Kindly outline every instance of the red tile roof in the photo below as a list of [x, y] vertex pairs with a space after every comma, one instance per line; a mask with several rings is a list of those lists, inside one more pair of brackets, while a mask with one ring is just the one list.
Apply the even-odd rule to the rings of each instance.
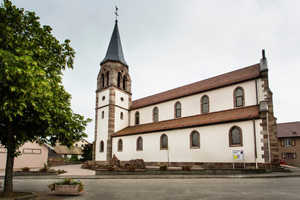
[[232, 122], [237, 121], [248, 120], [259, 117], [259, 106], [251, 106], [229, 110], [217, 112], [198, 115], [194, 116], [186, 117], [158, 122], [139, 125], [134, 126], [130, 126], [115, 133], [111, 136], [121, 136], [137, 134], [161, 131], [191, 127], [210, 125], [214, 124]]
[[225, 86], [260, 77], [260, 64], [256, 64], [251, 66], [234, 71], [217, 76], [187, 85], [170, 90], [150, 96], [140, 99], [136, 100], [132, 102], [132, 109], [136, 109], [157, 103], [178, 98], [181, 97], [190, 95], [214, 89]]
[[278, 123], [277, 126], [277, 132], [278, 138], [289, 137], [300, 137], [300, 123], [299, 121], [297, 122], [282, 123]]

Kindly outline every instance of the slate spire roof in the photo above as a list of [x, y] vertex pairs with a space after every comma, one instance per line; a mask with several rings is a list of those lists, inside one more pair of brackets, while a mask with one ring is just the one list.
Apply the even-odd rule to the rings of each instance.
[[128, 66], [124, 58], [122, 47], [121, 43], [120, 36], [118, 28], [118, 22], [116, 19], [113, 32], [111, 38], [107, 51], [106, 55], [102, 62], [100, 63], [101, 65], [108, 61], [115, 61], [124, 64], [127, 68]]

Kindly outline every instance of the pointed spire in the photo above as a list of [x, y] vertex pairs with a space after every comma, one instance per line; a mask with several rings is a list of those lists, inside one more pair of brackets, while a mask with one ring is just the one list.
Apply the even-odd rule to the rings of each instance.
[[109, 45], [107, 51], [106, 55], [102, 62], [99, 64], [101, 65], [108, 61], [115, 61], [124, 64], [127, 68], [128, 66], [124, 58], [122, 47], [121, 43], [120, 36], [118, 28], [118, 22], [119, 21], [115, 20], [115, 24], [114, 28]]

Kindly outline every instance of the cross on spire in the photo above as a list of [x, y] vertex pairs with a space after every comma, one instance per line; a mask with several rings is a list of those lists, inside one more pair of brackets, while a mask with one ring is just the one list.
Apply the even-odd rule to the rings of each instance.
[[116, 5], [115, 7], [116, 11], [114, 12], [116, 16], [116, 23], [117, 21], [117, 17], [119, 16], [117, 12], [118, 11], [118, 7]]

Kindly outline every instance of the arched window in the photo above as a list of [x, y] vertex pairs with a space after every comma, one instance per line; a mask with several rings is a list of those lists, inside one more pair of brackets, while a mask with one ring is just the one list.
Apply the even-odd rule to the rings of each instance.
[[109, 72], [107, 70], [106, 75], [106, 86], [109, 86]]
[[190, 135], [190, 148], [200, 148], [200, 134], [196, 131], [194, 130]]
[[100, 141], [100, 146], [99, 150], [100, 152], [104, 152], [104, 142], [102, 141]]
[[165, 150], [168, 149], [168, 138], [166, 134], [162, 134], [160, 138], [160, 148], [161, 150]]
[[239, 107], [244, 106], [244, 92], [243, 88], [239, 87], [237, 87], [234, 91], [234, 107]]
[[177, 118], [181, 117], [181, 103], [180, 102], [176, 102], [175, 105], [175, 118]]
[[127, 78], [124, 74], [123, 79], [123, 89], [126, 90], [126, 86]]
[[101, 83], [101, 88], [104, 88], [105, 81], [104, 78], [104, 74], [101, 74], [101, 79], [100, 77]]
[[117, 87], [119, 87], [120, 89], [121, 85], [121, 73], [119, 71], [117, 81]]
[[201, 101], [201, 113], [208, 113], [209, 111], [209, 97], [207, 95], [203, 95], [205, 96], [202, 96]]
[[229, 146], [232, 147], [243, 146], [242, 133], [242, 132], [241, 128], [237, 126], [234, 126], [230, 129], [229, 134]]
[[137, 142], [137, 151], [142, 151], [143, 149], [143, 141], [142, 137], [138, 137]]
[[153, 110], [153, 122], [157, 122], [158, 120], [158, 109], [156, 106]]
[[139, 125], [140, 123], [140, 116], [139, 112], [136, 112], [135, 115], [135, 125]]
[[120, 119], [123, 120], [124, 116], [123, 112], [121, 112], [120, 115]]
[[118, 142], [118, 152], [122, 152], [123, 150], [123, 143], [122, 139], [119, 139]]

